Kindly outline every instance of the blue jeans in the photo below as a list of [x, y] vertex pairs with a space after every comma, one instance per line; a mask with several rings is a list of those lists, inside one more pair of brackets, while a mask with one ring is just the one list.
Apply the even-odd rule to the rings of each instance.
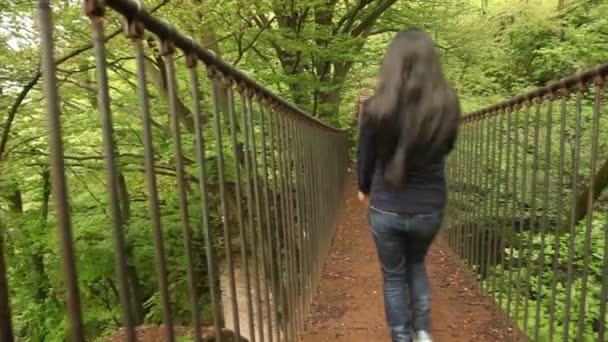
[[[430, 288], [425, 267], [425, 257], [430, 245], [439, 231], [443, 215], [441, 211], [423, 215], [400, 215], [370, 208], [370, 224], [382, 269], [384, 281], [384, 296], [386, 316], [391, 333], [393, 342], [407, 342], [411, 341], [412, 332], [410, 328], [415, 332], [422, 331], [430, 332]], [[410, 304], [412, 309], [410, 320]]]

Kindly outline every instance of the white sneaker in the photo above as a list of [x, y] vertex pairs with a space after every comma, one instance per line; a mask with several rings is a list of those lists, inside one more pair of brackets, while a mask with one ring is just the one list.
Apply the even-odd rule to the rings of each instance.
[[414, 340], [416, 342], [432, 342], [432, 340], [431, 335], [427, 332], [423, 331], [418, 331]]

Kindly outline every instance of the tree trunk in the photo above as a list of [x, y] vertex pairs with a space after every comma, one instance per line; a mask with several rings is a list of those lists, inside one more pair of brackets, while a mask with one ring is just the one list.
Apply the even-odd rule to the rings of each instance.
[[330, 89], [326, 91], [318, 91], [318, 100], [322, 105], [321, 110], [317, 112], [319, 117], [334, 117], [338, 115], [342, 98], [342, 91], [346, 77], [351, 69], [353, 64], [352, 62], [342, 62], [338, 63], [333, 63], [333, 69], [334, 71], [329, 82], [330, 86]]
[[559, 39], [561, 43], [565, 42], [565, 28], [564, 17], [565, 1], [567, 0], [559, 0], [557, 8], [559, 21]]
[[[30, 254], [29, 257], [32, 270], [34, 274], [35, 281], [34, 298], [37, 304], [42, 304], [47, 297], [48, 281], [44, 268], [44, 260], [41, 252], [37, 250], [30, 250]], [[15, 186], [13, 190], [9, 195], [9, 199], [10, 211], [17, 216], [23, 215], [23, 208], [22, 195], [19, 188]], [[42, 218], [45, 225], [48, 214], [48, 203], [50, 195], [50, 183], [48, 170], [43, 171], [43, 195]], [[31, 240], [32, 238], [30, 231], [25, 231], [25, 236], [27, 240]]]
[[[157, 64], [162, 63], [162, 59], [156, 59], [156, 63], [159, 67], [151, 60], [149, 58], [145, 58], [145, 65], [146, 73], [149, 79], [155, 87], [158, 92], [168, 103], [169, 101], [169, 97], [168, 90], [165, 78], [164, 67], [163, 69], [164, 64]], [[178, 114], [187, 131], [193, 134], [194, 132], [194, 122], [192, 114], [189, 108], [178, 98], [177, 101], [177, 108]], [[166, 126], [170, 128], [170, 125]]]
[[[39, 251], [35, 251], [31, 256], [31, 260], [34, 271], [36, 275], [37, 282], [37, 287], [35, 295], [35, 299], [39, 304], [44, 302], [48, 296], [49, 285], [49, 281], [45, 271], [44, 261], [42, 253]], [[43, 182], [42, 195], [41, 218], [41, 224], [46, 232], [48, 217], [51, 191], [50, 172], [48, 168], [46, 168], [41, 172]]]
[[[127, 265], [129, 281], [133, 295], [132, 300], [133, 317], [136, 325], [144, 324], [145, 314], [144, 304], [146, 300], [145, 290], [141, 283], [137, 268], [133, 263], [133, 247], [127, 238], [126, 241]], [[123, 225], [126, 233], [128, 228], [132, 214], [131, 212], [130, 199], [125, 177], [123, 173], [119, 171], [118, 179], [119, 201], [120, 201], [121, 213], [123, 220]]]
[[17, 185], [13, 185], [15, 186], [11, 193], [10, 192], [8, 198], [9, 202], [10, 210], [12, 213], [20, 215], [23, 214], [23, 210], [22, 197], [20, 190]]
[[0, 308], [3, 308], [0, 311], [0, 341], [13, 341], [9, 295], [8, 282], [6, 275], [7, 271], [6, 264], [4, 258], [4, 227], [2, 221], [0, 221]]
[[[579, 222], [585, 218], [589, 209], [589, 198], [591, 191], [593, 194], [593, 199], [595, 203], [603, 191], [608, 185], [608, 159], [606, 159], [601, 167], [595, 175], [593, 175], [594, 179], [594, 184], [593, 188], [590, 188], [590, 181], [587, 185], [584, 190], [579, 196], [576, 202], [574, 217], [575, 224]], [[565, 226], [567, 227], [572, 221], [572, 216], [570, 216], [570, 220], [567, 221]]]

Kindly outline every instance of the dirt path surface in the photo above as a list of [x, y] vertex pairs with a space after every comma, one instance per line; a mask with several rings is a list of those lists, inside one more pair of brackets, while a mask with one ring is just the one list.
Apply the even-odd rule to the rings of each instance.
[[[353, 182], [347, 195], [345, 207], [340, 219], [338, 231], [332, 250], [326, 264], [320, 287], [311, 311], [303, 341], [308, 342], [336, 341], [361, 342], [389, 342], [390, 338], [385, 321], [382, 292], [382, 280], [374, 244], [368, 229], [366, 205], [356, 200], [356, 188]], [[480, 341], [520, 341], [525, 339], [513, 337], [513, 330], [502, 323], [489, 298], [480, 295], [466, 276], [467, 273], [439, 239], [433, 246], [428, 256], [427, 265], [432, 288], [432, 333], [436, 342]]]

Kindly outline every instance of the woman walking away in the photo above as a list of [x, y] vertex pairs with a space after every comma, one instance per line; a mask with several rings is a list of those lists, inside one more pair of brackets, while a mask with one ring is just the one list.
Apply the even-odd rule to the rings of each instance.
[[444, 176], [444, 159], [454, 146], [460, 113], [459, 103], [456, 94], [445, 79], [432, 39], [424, 32], [417, 30], [409, 30], [398, 33], [389, 46], [381, 67], [377, 92], [365, 104], [361, 118], [358, 154], [359, 200], [370, 197], [370, 225], [383, 272], [385, 311], [393, 342], [432, 341], [430, 334], [430, 289], [425, 267], [425, 256], [441, 225], [446, 199], [446, 186]]

